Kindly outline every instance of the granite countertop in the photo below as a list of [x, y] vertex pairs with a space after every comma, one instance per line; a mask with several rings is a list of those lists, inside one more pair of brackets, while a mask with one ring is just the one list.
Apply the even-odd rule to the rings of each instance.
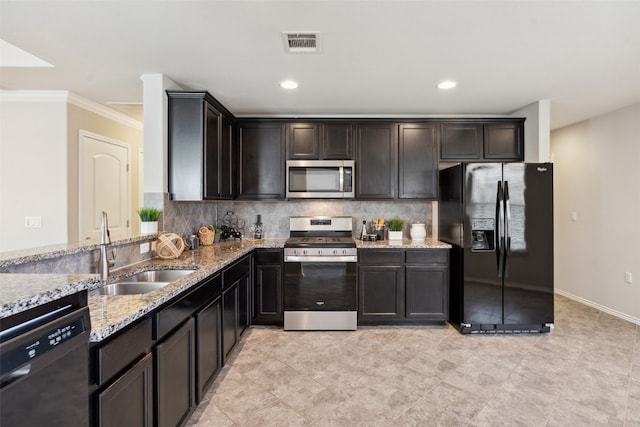
[[447, 249], [452, 247], [450, 244], [433, 239], [428, 239], [412, 240], [408, 238], [405, 238], [401, 241], [388, 240], [374, 241], [366, 241], [356, 240], [357, 248], [364, 249], [388, 248], [423, 249]]
[[193, 251], [185, 251], [178, 259], [168, 260], [156, 258], [119, 270], [112, 275], [110, 281], [151, 269], [194, 269], [193, 273], [173, 282], [159, 290], [144, 294], [132, 295], [89, 295], [89, 304], [92, 328], [90, 338], [90, 342], [99, 342], [136, 320], [142, 317], [201, 281], [257, 248], [283, 248], [285, 239], [271, 239], [260, 242], [251, 242], [246, 240], [217, 243], [211, 246], [202, 246], [198, 249]]
[[[286, 239], [268, 239], [257, 242], [246, 240], [218, 243], [212, 246], [202, 246], [197, 250], [184, 252], [178, 259], [168, 260], [156, 258], [112, 271], [107, 283], [135, 274], [152, 269], [193, 269], [192, 273], [156, 291], [137, 295], [90, 295], [88, 299], [92, 325], [90, 342], [99, 342], [149, 313], [171, 299], [250, 252], [256, 248], [283, 248]], [[96, 274], [75, 275], [55, 274], [0, 274], [0, 318], [4, 318], [67, 295], [86, 290], [92, 290], [104, 284]], [[405, 238], [402, 242], [387, 241], [367, 242], [356, 240], [357, 248], [450, 248], [450, 245], [433, 239], [414, 241]]]

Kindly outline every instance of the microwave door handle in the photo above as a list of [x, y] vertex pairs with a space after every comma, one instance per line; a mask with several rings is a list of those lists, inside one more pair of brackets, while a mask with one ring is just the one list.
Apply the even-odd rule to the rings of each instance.
[[340, 166], [339, 169], [339, 191], [342, 192], [344, 191], [344, 167]]

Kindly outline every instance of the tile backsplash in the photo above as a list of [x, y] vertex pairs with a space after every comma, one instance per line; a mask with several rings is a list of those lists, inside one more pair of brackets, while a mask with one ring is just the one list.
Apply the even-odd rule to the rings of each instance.
[[284, 201], [257, 201], [247, 202], [243, 201], [195, 202], [171, 202], [165, 195], [164, 208], [164, 226], [163, 230], [185, 236], [196, 232], [201, 225], [212, 224], [222, 225], [226, 214], [232, 212], [243, 226], [244, 235], [248, 235], [250, 226], [256, 221], [256, 216], [260, 213], [264, 226], [265, 238], [287, 238], [289, 234], [289, 216], [349, 216], [353, 218], [354, 236], [358, 234], [363, 220], [369, 221], [374, 218], [398, 218], [405, 221], [405, 231], [407, 235], [412, 223], [426, 223], [427, 236], [432, 236], [432, 203], [427, 201], [376, 201], [306, 200]]

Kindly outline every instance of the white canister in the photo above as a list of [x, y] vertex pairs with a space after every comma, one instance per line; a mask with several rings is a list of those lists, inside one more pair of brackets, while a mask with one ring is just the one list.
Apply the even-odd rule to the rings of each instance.
[[416, 224], [412, 224], [410, 231], [410, 235], [412, 240], [424, 240], [426, 237], [426, 231], [425, 224], [417, 223]]

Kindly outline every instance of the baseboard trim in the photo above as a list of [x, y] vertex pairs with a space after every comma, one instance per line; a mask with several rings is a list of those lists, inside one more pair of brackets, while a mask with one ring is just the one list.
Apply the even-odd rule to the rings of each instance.
[[565, 291], [556, 288], [555, 293], [576, 301], [599, 310], [606, 313], [622, 319], [638, 325], [640, 325], [640, 319], [612, 309], [589, 300], [583, 298]]

